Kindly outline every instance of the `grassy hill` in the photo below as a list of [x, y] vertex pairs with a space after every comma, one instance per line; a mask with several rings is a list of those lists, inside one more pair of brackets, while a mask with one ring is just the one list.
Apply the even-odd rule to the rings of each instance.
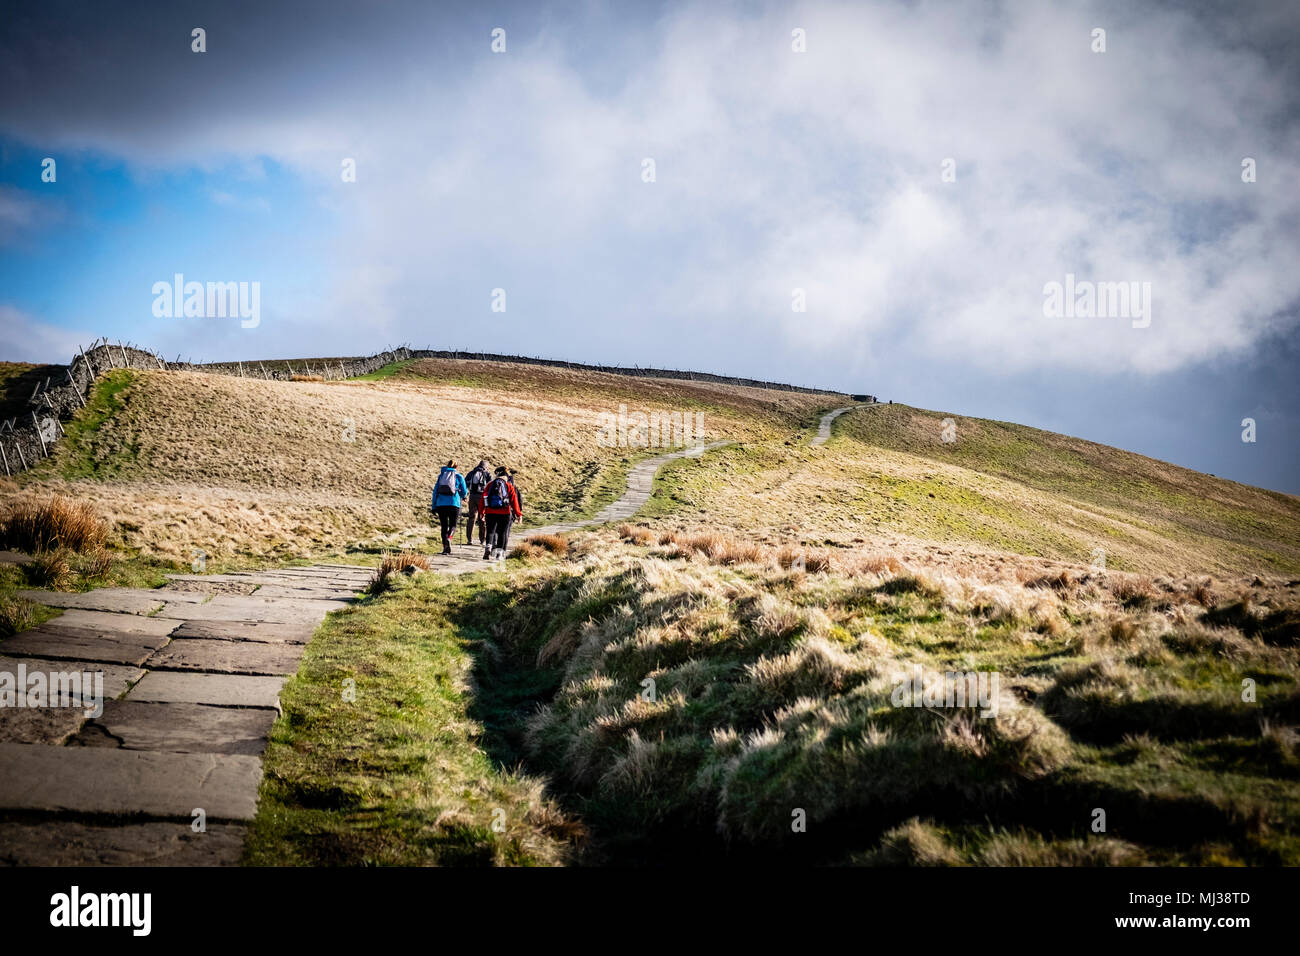
[[[745, 861], [868, 864], [1300, 864], [1300, 758], [1300, 504], [1298, 500], [1042, 430], [895, 405], [844, 414], [826, 446], [808, 447], [820, 414], [849, 400], [748, 388], [470, 361], [418, 360], [345, 383], [271, 382], [175, 372], [116, 372], [102, 380], [52, 460], [4, 487], [9, 496], [60, 491], [92, 503], [109, 518], [118, 552], [186, 562], [196, 546], [233, 563], [325, 554], [371, 554], [380, 543], [427, 536], [427, 491], [442, 460], [503, 462], [519, 469], [531, 525], [592, 512], [615, 495], [640, 450], [600, 447], [595, 416], [618, 409], [703, 411], [707, 438], [736, 444], [664, 467], [637, 521], [518, 549], [506, 568], [455, 579], [423, 574], [329, 619], [284, 693], [249, 859], [259, 863], [503, 863]], [[917, 673], [931, 682], [949, 673], [999, 675], [996, 708], [899, 704], [900, 678]], [[358, 700], [343, 705], [336, 689], [351, 676]]]
[[702, 412], [706, 435], [765, 441], [791, 433], [833, 399], [796, 393], [479, 363], [428, 360], [386, 369], [366, 380], [334, 383], [265, 381], [189, 372], [118, 371], [107, 374], [50, 461], [18, 480], [30, 491], [57, 491], [94, 501], [113, 523], [122, 546], [186, 561], [195, 547], [220, 557], [303, 557], [409, 532], [421, 538], [428, 532], [428, 493], [441, 465], [453, 458], [466, 470], [482, 458], [520, 470], [531, 526], [593, 512], [618, 494], [628, 466], [648, 451], [600, 446], [595, 438], [598, 414], [628, 409]]

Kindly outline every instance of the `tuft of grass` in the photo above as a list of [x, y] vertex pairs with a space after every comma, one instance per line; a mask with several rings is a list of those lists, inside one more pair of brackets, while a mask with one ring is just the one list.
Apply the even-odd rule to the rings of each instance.
[[765, 563], [768, 557], [766, 550], [759, 544], [739, 540], [728, 535], [712, 532], [691, 534], [673, 534], [669, 536], [672, 543], [672, 555], [678, 557], [701, 555], [713, 563], [725, 565]]
[[618, 531], [620, 537], [638, 545], [646, 545], [654, 543], [665, 544], [671, 543], [672, 536], [666, 533], [661, 536], [647, 527], [635, 526], [625, 523], [619, 526]]
[[20, 566], [26, 584], [35, 588], [46, 588], [54, 590], [66, 590], [72, 575], [72, 568], [69, 558], [70, 552], [63, 547], [38, 551], [30, 560]]
[[6, 636], [26, 630], [38, 623], [37, 605], [25, 598], [16, 595], [0, 594], [0, 636]]
[[526, 540], [512, 547], [508, 557], [530, 560], [544, 556], [548, 553], [546, 549], [534, 543], [530, 540]]
[[74, 569], [79, 576], [88, 581], [98, 581], [108, 578], [119, 560], [110, 551], [103, 547], [99, 547], [84, 552], [76, 562]]
[[30, 553], [62, 548], [74, 552], [101, 551], [107, 541], [108, 527], [89, 502], [73, 500], [61, 495], [55, 494], [44, 500], [23, 499], [10, 503], [5, 514], [0, 520], [0, 539], [5, 547]]
[[526, 543], [531, 544], [557, 556], [565, 556], [569, 550], [569, 542], [567, 538], [556, 534], [535, 534], [526, 538]]
[[1113, 582], [1110, 586], [1111, 593], [1127, 607], [1145, 607], [1151, 604], [1157, 597], [1154, 585], [1150, 577], [1139, 575], [1124, 575]]
[[428, 571], [432, 565], [425, 555], [409, 551], [403, 551], [395, 554], [390, 552], [384, 553], [380, 564], [367, 588], [367, 593], [374, 595], [381, 594], [392, 588], [392, 576], [399, 573], [409, 575], [421, 571]]

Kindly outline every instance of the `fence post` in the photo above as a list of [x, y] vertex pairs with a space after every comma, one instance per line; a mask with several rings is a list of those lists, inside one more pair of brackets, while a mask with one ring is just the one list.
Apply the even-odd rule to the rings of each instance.
[[5, 470], [7, 477], [11, 477], [11, 472], [7, 457], [7, 453], [4, 452], [3, 443], [0, 443], [0, 457], [2, 457]]
[[40, 428], [40, 424], [36, 416], [35, 410], [31, 413], [33, 421], [42, 452], [43, 457], [48, 455], [48, 453], [43, 435]]

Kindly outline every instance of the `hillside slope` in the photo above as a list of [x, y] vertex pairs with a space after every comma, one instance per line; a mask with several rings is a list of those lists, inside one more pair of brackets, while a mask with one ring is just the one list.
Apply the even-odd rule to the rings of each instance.
[[[113, 521], [121, 545], [187, 561], [195, 548], [212, 555], [297, 556], [342, 550], [359, 542], [408, 532], [421, 537], [428, 532], [428, 495], [440, 465], [453, 458], [465, 471], [481, 458], [519, 470], [531, 526], [591, 512], [621, 492], [622, 477], [632, 462], [651, 451], [601, 445], [597, 436], [598, 415], [620, 409], [702, 414], [703, 438], [727, 437], [764, 442], [791, 434], [832, 398], [750, 388], [477, 363], [421, 361], [416, 369], [392, 367], [368, 380], [341, 382], [276, 382], [179, 371], [115, 371], [102, 378], [88, 407], [76, 416], [52, 458], [10, 484], [34, 492], [61, 491], [93, 502]], [[465, 364], [474, 364], [477, 379], [465, 379]]]
[[[674, 513], [745, 532], [767, 541], [793, 540], [852, 549], [883, 548], [939, 555], [953, 545], [980, 554], [1019, 554], [1082, 566], [1103, 561], [1107, 568], [1157, 574], [1211, 573], [1235, 577], [1262, 574], [1300, 575], [1300, 499], [1215, 478], [1128, 452], [1027, 427], [920, 410], [896, 404], [875, 406], [840, 416], [832, 439], [821, 449], [752, 443], [719, 452], [708, 469], [684, 463], [665, 478], [676, 497]], [[943, 420], [952, 417], [957, 427], [954, 442], [942, 442]]]
[[[101, 383], [51, 461], [20, 482], [32, 490], [61, 490], [96, 501], [117, 524], [122, 544], [180, 558], [199, 547], [211, 554], [301, 555], [340, 550], [359, 541], [424, 529], [427, 491], [440, 465], [451, 457], [467, 468], [481, 457], [519, 469], [532, 525], [592, 512], [616, 494], [625, 470], [648, 450], [602, 447], [596, 438], [598, 415], [620, 409], [703, 413], [704, 440], [733, 439], [735, 447], [664, 469], [648, 515], [667, 517], [676, 529], [723, 529], [771, 542], [789, 541], [936, 555], [951, 548], [1086, 564], [1157, 574], [1300, 575], [1300, 501], [1082, 440], [1020, 426], [889, 404], [842, 415], [827, 446], [806, 447], [818, 414], [850, 400], [690, 381], [632, 378], [588, 371], [476, 361], [425, 359], [401, 362], [353, 382], [271, 382], [186, 372], [115, 372]], [[942, 441], [944, 418], [954, 418], [954, 442]]]

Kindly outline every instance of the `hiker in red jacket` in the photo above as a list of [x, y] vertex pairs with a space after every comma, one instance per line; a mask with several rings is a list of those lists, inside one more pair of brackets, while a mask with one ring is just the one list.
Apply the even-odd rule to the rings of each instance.
[[522, 516], [518, 495], [514, 487], [508, 479], [507, 470], [503, 465], [495, 470], [494, 477], [485, 490], [483, 503], [486, 520], [487, 534], [483, 558], [486, 560], [492, 557], [494, 550], [504, 555], [507, 546], [512, 518], [518, 518]]

